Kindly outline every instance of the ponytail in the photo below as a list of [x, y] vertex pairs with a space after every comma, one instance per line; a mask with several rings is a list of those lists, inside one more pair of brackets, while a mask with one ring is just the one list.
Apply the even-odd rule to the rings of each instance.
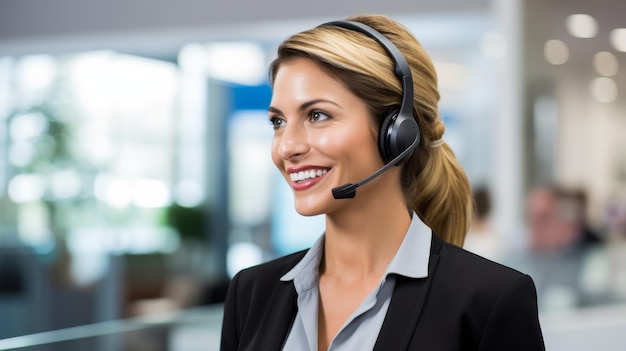
[[462, 246], [471, 222], [473, 210], [471, 190], [467, 176], [457, 161], [451, 148], [446, 144], [437, 145], [440, 139], [423, 148], [416, 153], [425, 151], [425, 155], [418, 155], [423, 166], [417, 173], [410, 174], [410, 164], [404, 174], [404, 186], [408, 204], [432, 230], [445, 241], [458, 246]]

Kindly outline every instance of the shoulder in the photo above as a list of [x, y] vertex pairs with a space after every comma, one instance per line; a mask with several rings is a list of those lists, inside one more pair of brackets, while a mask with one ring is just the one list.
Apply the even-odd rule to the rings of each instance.
[[256, 308], [264, 308], [270, 298], [277, 290], [291, 292], [295, 292], [292, 282], [281, 282], [280, 278], [294, 266], [302, 257], [307, 251], [302, 251], [247, 268], [242, 270], [237, 273], [230, 282], [227, 295], [225, 308], [234, 310], [236, 305], [238, 311], [246, 311], [254, 306]]
[[445, 319], [440, 313], [436, 318], [453, 323], [462, 320], [461, 327], [467, 331], [466, 335], [468, 339], [463, 341], [469, 344], [478, 345], [485, 350], [544, 350], [540, 326], [538, 320], [537, 297], [534, 283], [529, 275], [479, 256], [454, 245], [444, 243], [439, 252], [431, 289], [431, 302], [436, 306], [445, 307], [448, 312]]
[[482, 307], [489, 308], [485, 305], [495, 304], [505, 294], [514, 294], [532, 300], [536, 299], [535, 285], [530, 276], [512, 268], [482, 257], [451, 244], [444, 243], [439, 253], [439, 257], [433, 283], [442, 291], [446, 291], [460, 303], [466, 303], [473, 304], [476, 300], [486, 304]]
[[280, 278], [294, 266], [304, 255], [306, 251], [301, 251], [248, 268], [242, 270], [235, 275], [229, 285], [228, 291], [224, 305], [221, 348], [225, 350], [248, 349], [240, 343], [251, 343], [261, 329], [261, 325], [268, 320], [268, 313], [272, 315], [277, 309], [287, 316], [291, 316], [291, 309], [295, 310], [295, 299], [296, 293], [292, 282], [281, 282]]
[[479, 283], [483, 284], [490, 281], [497, 283], [505, 284], [507, 282], [528, 276], [517, 270], [475, 254], [457, 246], [448, 243], [444, 243], [440, 252], [440, 259], [439, 266], [449, 274], [460, 276], [470, 277]]

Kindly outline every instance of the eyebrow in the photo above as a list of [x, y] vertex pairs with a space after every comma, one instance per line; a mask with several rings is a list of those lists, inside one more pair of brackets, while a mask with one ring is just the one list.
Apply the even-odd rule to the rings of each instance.
[[[327, 103], [340, 107], [340, 105], [332, 101], [324, 99], [316, 99], [309, 101], [305, 102], [299, 106], [298, 110], [301, 111], [308, 109], [309, 107], [318, 103]], [[268, 107], [268, 112], [274, 112], [272, 113], [282, 114], [281, 110], [275, 107], [271, 106]]]

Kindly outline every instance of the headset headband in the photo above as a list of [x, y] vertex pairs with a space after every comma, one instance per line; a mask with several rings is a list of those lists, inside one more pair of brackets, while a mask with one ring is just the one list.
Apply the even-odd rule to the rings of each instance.
[[321, 26], [335, 26], [359, 32], [364, 34], [376, 40], [386, 51], [395, 64], [395, 74], [400, 79], [402, 87], [402, 99], [400, 107], [399, 115], [412, 118], [413, 92], [413, 82], [410, 67], [405, 58], [397, 47], [386, 37], [374, 29], [362, 23], [354, 21], [333, 21], [322, 24]]

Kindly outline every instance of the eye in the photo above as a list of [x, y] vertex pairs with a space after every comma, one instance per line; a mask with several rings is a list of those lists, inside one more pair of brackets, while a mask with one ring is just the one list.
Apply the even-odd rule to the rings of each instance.
[[282, 127], [285, 123], [284, 119], [281, 118], [276, 116], [272, 116], [271, 118], [270, 116], [268, 123], [272, 126], [274, 130], [276, 130]]
[[330, 115], [320, 110], [314, 110], [310, 112], [309, 117], [310, 121], [314, 123], [330, 119], [331, 118]]

